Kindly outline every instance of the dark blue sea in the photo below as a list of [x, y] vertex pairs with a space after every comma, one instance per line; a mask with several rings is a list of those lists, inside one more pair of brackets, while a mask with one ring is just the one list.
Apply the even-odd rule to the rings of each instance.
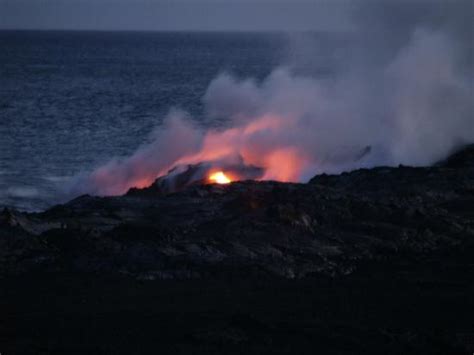
[[[178, 107], [190, 112], [204, 125], [217, 124], [204, 119], [201, 100], [210, 82], [220, 73], [227, 72], [242, 77], [264, 78], [276, 67], [292, 59], [289, 35], [274, 33], [166, 33], [114, 32], [62, 32], [0, 31], [0, 206], [11, 206], [23, 210], [40, 210], [62, 201], [61, 189], [77, 174], [89, 171], [113, 157], [128, 155], [146, 140], [153, 127], [159, 124], [170, 108]], [[325, 58], [306, 56], [311, 61], [328, 62]]]

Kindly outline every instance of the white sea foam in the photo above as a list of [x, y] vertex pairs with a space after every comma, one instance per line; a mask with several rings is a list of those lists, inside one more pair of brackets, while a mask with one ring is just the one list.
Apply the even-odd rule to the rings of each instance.
[[23, 198], [32, 198], [40, 196], [40, 191], [36, 188], [32, 187], [20, 186], [12, 186], [14, 187], [9, 187], [6, 191], [6, 195], [10, 197]]

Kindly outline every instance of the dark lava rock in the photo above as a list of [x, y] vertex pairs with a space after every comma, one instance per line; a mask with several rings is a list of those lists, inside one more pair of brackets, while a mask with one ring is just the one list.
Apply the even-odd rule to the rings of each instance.
[[83, 196], [42, 213], [31, 214], [5, 210], [0, 218], [1, 275], [45, 268], [56, 271], [102, 272], [131, 275], [141, 279], [200, 278], [229, 272], [277, 275], [286, 278], [300, 278], [313, 275], [337, 276], [351, 274], [362, 262], [395, 258], [424, 258], [438, 251], [472, 245], [474, 234], [474, 147], [470, 146], [437, 166], [418, 168], [408, 167], [363, 169], [335, 176], [318, 175], [307, 184], [245, 181], [224, 185], [193, 185], [181, 192], [169, 194], [157, 193], [155, 186], [118, 197], [103, 197]]

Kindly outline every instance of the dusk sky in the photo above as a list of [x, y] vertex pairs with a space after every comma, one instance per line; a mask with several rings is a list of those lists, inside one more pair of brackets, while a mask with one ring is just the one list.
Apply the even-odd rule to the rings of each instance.
[[105, 30], [294, 30], [340, 30], [351, 27], [347, 14], [348, 10], [354, 2], [341, 0], [334, 1], [324, 0], [208, 0], [0, 0], [0, 29], [82, 29]]

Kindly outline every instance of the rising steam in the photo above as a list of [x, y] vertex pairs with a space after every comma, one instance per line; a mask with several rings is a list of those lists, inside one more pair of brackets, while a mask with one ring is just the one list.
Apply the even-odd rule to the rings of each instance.
[[79, 180], [80, 191], [106, 195], [122, 194], [132, 187], [145, 187], [174, 167], [205, 162], [212, 164], [242, 164], [262, 168], [263, 172], [259, 179], [284, 181], [303, 182], [317, 174], [328, 172], [333, 173], [364, 167], [379, 165], [429, 165], [444, 157], [460, 145], [474, 141], [473, 88], [471, 66], [464, 61], [466, 49], [459, 35], [444, 25], [446, 21], [436, 25], [415, 22], [402, 45], [393, 46], [389, 59], [361, 61], [360, 51], [368, 50], [367, 59], [372, 55], [371, 48], [358, 47], [356, 64], [347, 68], [331, 79], [295, 74], [291, 65], [279, 68], [261, 82], [250, 79], [239, 79], [227, 74], [220, 75], [211, 82], [203, 100], [208, 118], [224, 118], [229, 122], [226, 129], [203, 129], [195, 126], [187, 113], [179, 111], [170, 112], [162, 125], [153, 132], [151, 143], [144, 144], [130, 157], [111, 161]]

